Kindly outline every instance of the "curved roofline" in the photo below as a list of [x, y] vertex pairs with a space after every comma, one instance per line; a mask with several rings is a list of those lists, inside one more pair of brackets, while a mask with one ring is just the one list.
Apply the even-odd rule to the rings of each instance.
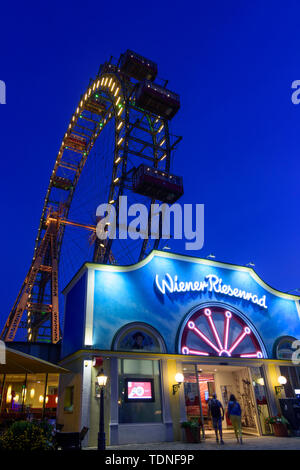
[[298, 309], [299, 316], [300, 318], [300, 306], [297, 304], [300, 300], [300, 296], [289, 294], [278, 290], [272, 287], [268, 284], [257, 274], [253, 268], [246, 266], [236, 265], [236, 264], [211, 260], [204, 258], [200, 258], [189, 255], [170, 252], [166, 252], [161, 250], [152, 250], [147, 257], [137, 263], [125, 266], [113, 265], [105, 265], [94, 263], [85, 263], [85, 266], [91, 269], [99, 269], [104, 271], [125, 272], [133, 271], [141, 268], [150, 263], [155, 256], [169, 259], [173, 259], [200, 264], [234, 270], [236, 270], [249, 273], [253, 279], [265, 289], [272, 294], [285, 299], [295, 301]]

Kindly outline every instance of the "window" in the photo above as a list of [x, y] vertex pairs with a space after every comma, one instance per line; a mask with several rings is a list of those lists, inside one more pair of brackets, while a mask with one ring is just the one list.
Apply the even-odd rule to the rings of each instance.
[[24, 407], [24, 401], [26, 397], [26, 376], [22, 374], [7, 374], [5, 377], [5, 382], [3, 387], [2, 400], [2, 405], [1, 412], [9, 414], [13, 416], [16, 413], [23, 411]]
[[45, 384], [46, 378], [46, 374], [28, 374], [26, 384], [26, 390], [27, 388], [25, 399], [24, 405], [25, 405], [26, 412], [30, 413], [33, 417], [37, 417], [41, 415], [44, 406]]
[[2, 403], [2, 399], [4, 388], [5, 376], [4, 374], [0, 374], [0, 408]]
[[133, 324], [126, 325], [118, 334], [114, 341], [113, 346], [113, 350], [124, 351], [133, 351], [140, 352], [138, 351], [149, 352], [164, 352], [166, 351], [164, 343], [158, 332], [153, 328], [143, 323], [131, 323]]
[[292, 354], [296, 350], [292, 348], [293, 342], [296, 341], [296, 338], [289, 336], [284, 336], [279, 338], [278, 338], [275, 343], [273, 349], [273, 354], [275, 358], [279, 359], [290, 360], [292, 359]]
[[74, 386], [68, 386], [70, 387], [66, 387], [64, 397], [64, 411], [69, 413], [73, 412], [74, 408]]
[[47, 381], [47, 389], [45, 401], [45, 415], [46, 417], [54, 419], [56, 416], [56, 411], [58, 400], [58, 389], [59, 375], [57, 374], [48, 374]]
[[280, 374], [286, 378], [288, 383], [284, 384], [284, 389], [286, 398], [294, 398], [295, 396], [295, 389], [299, 389], [300, 388], [299, 383], [299, 377], [297, 373], [296, 367], [280, 366]]
[[[161, 392], [160, 381], [160, 372], [159, 361], [132, 359], [119, 359], [118, 369], [119, 387], [119, 397], [118, 401], [119, 409], [119, 423], [130, 423], [161, 422], [162, 418]], [[128, 400], [128, 393], [132, 391], [133, 381], [136, 388], [143, 387], [144, 391], [144, 399], [140, 400]], [[148, 400], [145, 396], [150, 397]]]

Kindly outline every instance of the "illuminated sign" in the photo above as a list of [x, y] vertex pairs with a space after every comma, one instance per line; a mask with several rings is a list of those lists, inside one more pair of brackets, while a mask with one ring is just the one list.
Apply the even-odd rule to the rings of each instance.
[[214, 306], [213, 310], [208, 308], [204, 308], [197, 311], [193, 314], [184, 326], [179, 347], [179, 353], [186, 355], [238, 357], [243, 358], [263, 358], [264, 356], [261, 343], [259, 339], [241, 317], [221, 307]]
[[264, 295], [260, 298], [255, 294], [240, 289], [227, 284], [223, 284], [222, 279], [213, 274], [210, 274], [205, 277], [203, 281], [179, 281], [177, 274], [172, 278], [167, 272], [165, 275], [166, 279], [159, 280], [159, 276], [157, 273], [155, 277], [155, 282], [158, 289], [164, 296], [167, 293], [199, 292], [213, 292], [231, 297], [240, 298], [258, 305], [266, 309], [268, 308], [266, 304], [266, 296]]
[[125, 402], [138, 401], [144, 401], [148, 402], [154, 401], [154, 394], [153, 379], [143, 379], [125, 378]]

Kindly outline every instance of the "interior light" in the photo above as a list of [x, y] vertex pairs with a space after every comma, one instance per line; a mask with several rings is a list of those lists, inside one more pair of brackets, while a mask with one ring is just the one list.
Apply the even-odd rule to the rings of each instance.
[[6, 402], [9, 403], [10, 403], [12, 398], [11, 391], [12, 393], [12, 388], [10, 384], [7, 390]]

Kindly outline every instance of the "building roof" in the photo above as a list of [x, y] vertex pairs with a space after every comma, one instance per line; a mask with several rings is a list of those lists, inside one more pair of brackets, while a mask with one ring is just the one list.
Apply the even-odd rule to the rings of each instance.
[[46, 373], [54, 373], [61, 374], [68, 373], [69, 371], [57, 365], [29, 355], [19, 351], [9, 348], [5, 348], [5, 363], [0, 365], [0, 373], [5, 374]]

